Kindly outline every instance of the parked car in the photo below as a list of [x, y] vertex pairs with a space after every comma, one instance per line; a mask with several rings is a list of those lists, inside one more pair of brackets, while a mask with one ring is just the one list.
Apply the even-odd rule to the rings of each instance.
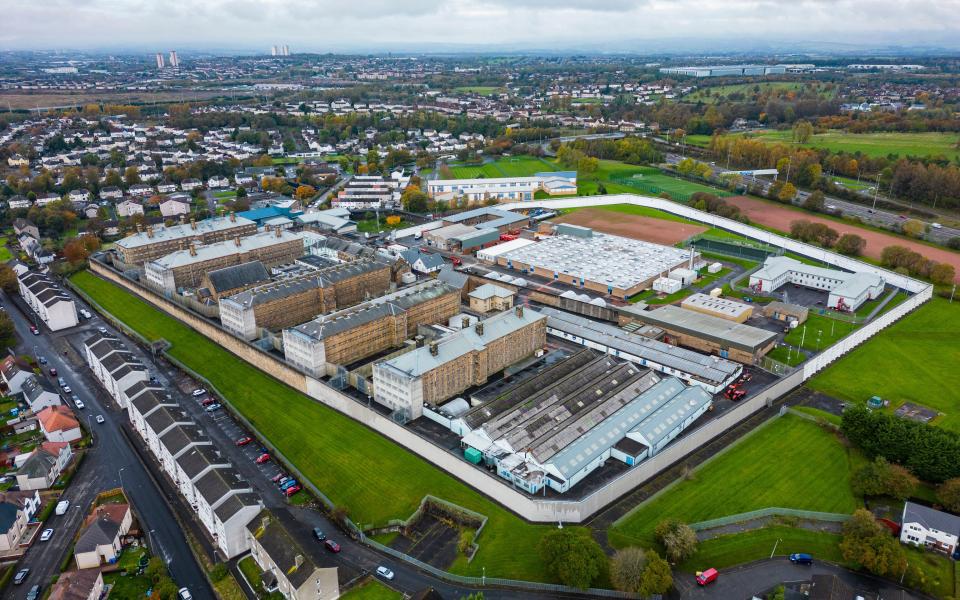
[[35, 326], [30, 326], [30, 331], [31, 331], [33, 335], [40, 335], [39, 329]]
[[696, 576], [696, 581], [700, 586], [704, 586], [716, 580], [719, 574], [715, 568], [710, 568], [702, 572], [698, 572]]
[[302, 487], [300, 485], [296, 485], [284, 491], [284, 493], [287, 497], [291, 497], [301, 491]]
[[340, 545], [331, 539], [327, 539], [324, 543], [325, 547], [329, 550], [333, 552], [337, 553], [341, 551]]
[[86, 319], [88, 319], [92, 318], [92, 314], [88, 311], [85, 309], [81, 309], [79, 312], [82, 317]]
[[287, 476], [282, 472], [280, 472], [271, 479], [275, 483], [279, 482], [282, 479]]
[[71, 392], [72, 394], [72, 388], [68, 385], [64, 385], [62, 389], [64, 393], [70, 394]]
[[98, 414], [95, 419], [98, 424], [103, 424], [105, 423], [105, 419], [103, 416], [103, 415]]
[[44, 529], [39, 538], [41, 542], [49, 541], [52, 537], [55, 531], [51, 528], [46, 528], [48, 529]]
[[46, 365], [48, 361], [47, 360], [45, 357], [41, 356], [39, 356], [38, 359], [39, 364], [44, 365]]
[[747, 393], [746, 390], [738, 389], [726, 396], [732, 401], [738, 401], [745, 397]]
[[35, 584], [29, 591], [26, 597], [26, 600], [37, 600], [40, 598], [41, 588], [40, 584]]
[[796, 564], [813, 565], [813, 559], [812, 555], [805, 553], [796, 553], [789, 555], [789, 559], [792, 563]]
[[75, 407], [78, 409], [83, 409], [85, 408], [85, 404], [78, 397], [74, 396], [73, 396]]
[[193, 390], [192, 395], [195, 397], [204, 396], [202, 395], [206, 394], [206, 390], [201, 388], [200, 388]]
[[23, 583], [29, 575], [31, 569], [27, 568], [24, 568], [17, 572], [13, 579], [14, 585], [19, 585]]
[[289, 481], [293, 479], [292, 477], [288, 476], [284, 476], [279, 479], [279, 480], [275, 482], [278, 486], [279, 487], [281, 487]]
[[289, 480], [280, 485], [280, 489], [284, 491], [285, 491], [290, 488], [295, 486], [298, 485], [297, 481], [294, 479], [289, 479]]
[[185, 587], [178, 590], [178, 597], [182, 600], [192, 600], [192, 596], [188, 588]]
[[393, 571], [384, 566], [378, 566], [376, 570], [377, 575], [385, 579], [390, 580], [394, 579], [395, 575]]
[[98, 332], [105, 335], [106, 333], [107, 335], [107, 330], [106, 328], [101, 326], [102, 327], [98, 327]]
[[66, 386], [66, 382], [64, 378], [60, 377], [59, 377], [57, 381], [59, 386], [62, 387]]
[[252, 440], [253, 439], [249, 436], [245, 436], [240, 438], [235, 442], [236, 446], [243, 446], [249, 444]]
[[319, 541], [323, 541], [327, 538], [323, 531], [319, 528], [314, 528], [313, 531], [313, 536]]
[[207, 398], [200, 402], [202, 406], [208, 406], [217, 402], [216, 399], [208, 397], [209, 398]]
[[206, 412], [210, 413], [214, 412], [218, 410], [222, 407], [222, 405], [218, 403], [214, 403], [209, 405], [205, 408]]
[[262, 464], [267, 462], [270, 460], [270, 456], [268, 453], [264, 453], [259, 456], [254, 460], [258, 464]]

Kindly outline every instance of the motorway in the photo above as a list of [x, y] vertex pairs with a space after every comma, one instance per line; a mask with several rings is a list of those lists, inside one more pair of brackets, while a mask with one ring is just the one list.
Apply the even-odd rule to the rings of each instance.
[[[33, 316], [19, 298], [12, 299], [0, 292], [4, 304], [15, 325], [19, 340], [18, 353], [27, 353], [45, 357], [49, 364], [43, 368], [54, 367], [86, 405], [85, 409], [76, 411], [78, 416], [93, 433], [94, 443], [62, 498], [71, 501], [71, 506], [65, 516], [52, 515], [45, 526], [55, 528], [54, 537], [48, 542], [35, 542], [17, 568], [29, 567], [31, 572], [26, 582], [7, 594], [24, 595], [33, 584], [40, 583], [46, 588], [52, 577], [59, 572], [61, 561], [76, 535], [92, 501], [99, 492], [122, 485], [130, 500], [153, 553], [164, 559], [175, 582], [190, 589], [195, 599], [212, 600], [214, 596], [203, 572], [195, 560], [169, 506], [120, 431], [125, 416], [94, 379], [81, 356], [68, 341], [85, 339], [104, 323], [95, 318], [67, 330], [54, 333], [41, 326], [41, 335], [33, 336], [29, 329]], [[93, 420], [98, 413], [104, 415], [106, 423], [98, 426]]]

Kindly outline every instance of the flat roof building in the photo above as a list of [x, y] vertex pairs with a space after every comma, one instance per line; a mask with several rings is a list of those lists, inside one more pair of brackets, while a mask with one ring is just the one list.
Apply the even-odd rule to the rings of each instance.
[[786, 256], [771, 256], [766, 259], [762, 267], [750, 275], [749, 286], [759, 292], [773, 291], [788, 283], [829, 292], [827, 307], [842, 311], [854, 311], [867, 301], [878, 298], [883, 292], [885, 285], [884, 279], [878, 274], [862, 272], [853, 273], [806, 264]]
[[726, 298], [712, 296], [700, 293], [695, 293], [681, 301], [681, 308], [741, 323], [749, 319], [753, 313], [753, 309], [750, 304]]

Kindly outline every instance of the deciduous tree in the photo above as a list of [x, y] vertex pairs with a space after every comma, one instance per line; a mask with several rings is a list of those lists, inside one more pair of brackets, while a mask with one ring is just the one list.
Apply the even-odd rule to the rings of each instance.
[[643, 597], [647, 597], [659, 594], [664, 594], [671, 589], [673, 583], [672, 574], [669, 563], [658, 555], [655, 551], [647, 551], [647, 563], [642, 575], [638, 592]]
[[937, 488], [937, 499], [946, 509], [952, 512], [960, 512], [960, 477], [947, 480]]
[[610, 566], [610, 578], [615, 588], [621, 591], [637, 593], [639, 589], [646, 564], [646, 555], [643, 549], [635, 547], [629, 547], [618, 550], [611, 559]]
[[667, 558], [674, 563], [678, 563], [693, 555], [696, 551], [698, 542], [695, 532], [684, 522], [672, 518], [660, 522], [654, 529], [654, 535], [657, 541], [664, 547]]
[[586, 534], [568, 528], [553, 530], [542, 537], [539, 544], [539, 553], [548, 571], [565, 585], [586, 589], [601, 577], [607, 564], [607, 558], [597, 542]]
[[840, 236], [835, 245], [836, 252], [850, 256], [857, 256], [861, 255], [866, 245], [866, 240], [855, 234], [846, 233]]

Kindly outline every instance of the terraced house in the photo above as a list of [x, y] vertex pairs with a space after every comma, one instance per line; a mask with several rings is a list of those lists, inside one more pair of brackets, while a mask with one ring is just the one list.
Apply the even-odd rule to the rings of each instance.
[[116, 338], [103, 333], [98, 333], [84, 341], [85, 354], [88, 366], [101, 383], [122, 408], [127, 408], [127, 397], [124, 392], [132, 387], [136, 383], [150, 380], [146, 366]]
[[51, 330], [56, 331], [77, 325], [78, 321], [77, 311], [74, 301], [48, 276], [38, 272], [28, 271], [18, 277], [19, 292], [21, 296], [28, 305]]

